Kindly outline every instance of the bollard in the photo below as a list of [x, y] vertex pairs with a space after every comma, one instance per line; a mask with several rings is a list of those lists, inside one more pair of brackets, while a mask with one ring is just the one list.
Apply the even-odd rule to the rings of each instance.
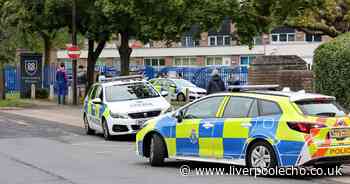
[[50, 87], [49, 96], [49, 100], [53, 101], [54, 99], [54, 87], [51, 83]]
[[187, 104], [190, 100], [190, 99], [189, 95], [190, 97], [189, 92], [189, 88], [186, 88], [185, 94], [186, 92], [185, 97], [186, 100], [185, 100]]
[[70, 85], [68, 88], [68, 104], [72, 104], [73, 102], [73, 95], [72, 88]]
[[35, 84], [31, 84], [31, 99], [35, 99], [36, 98], [35, 89]]

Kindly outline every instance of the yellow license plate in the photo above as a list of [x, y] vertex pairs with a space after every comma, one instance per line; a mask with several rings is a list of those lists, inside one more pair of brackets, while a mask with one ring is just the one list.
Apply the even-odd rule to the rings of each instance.
[[345, 138], [350, 137], [350, 129], [348, 128], [334, 128], [336, 129], [332, 129], [331, 128], [330, 133], [331, 138]]

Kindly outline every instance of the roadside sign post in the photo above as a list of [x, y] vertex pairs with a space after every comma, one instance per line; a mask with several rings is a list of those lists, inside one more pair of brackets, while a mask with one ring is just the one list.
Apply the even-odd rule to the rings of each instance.
[[67, 49], [69, 58], [72, 59], [72, 93], [73, 98], [72, 103], [75, 105], [77, 105], [77, 59], [81, 58], [80, 57], [80, 52], [81, 54], [80, 48], [74, 45], [67, 47]]

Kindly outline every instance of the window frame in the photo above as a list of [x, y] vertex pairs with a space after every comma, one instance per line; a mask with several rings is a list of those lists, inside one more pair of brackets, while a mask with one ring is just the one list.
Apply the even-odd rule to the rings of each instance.
[[[295, 32], [293, 33], [271, 33], [270, 36], [270, 42], [273, 43], [284, 43], [295, 42], [296, 40], [296, 34]], [[280, 41], [281, 34], [282, 35], [286, 35], [286, 41]], [[294, 36], [294, 40], [289, 40], [289, 36], [290, 36], [292, 35]], [[272, 37], [274, 36], [277, 36], [277, 41], [273, 41]]]
[[[304, 37], [305, 42], [310, 43], [314, 43], [314, 42], [318, 43], [322, 42], [322, 35], [320, 34], [308, 34], [306, 33]], [[320, 41], [315, 41], [315, 36], [320, 36]], [[311, 41], [307, 41], [307, 36], [310, 36], [311, 35], [312, 40]]]
[[[211, 35], [209, 36], [208, 37], [208, 46], [229, 46], [231, 45], [231, 36], [229, 35]], [[218, 37], [220, 37], [220, 38], [222, 42], [221, 43], [223, 44], [219, 45], [218, 45], [219, 41], [218, 43]], [[229, 39], [229, 43], [227, 43], [225, 42], [227, 38]], [[214, 43], [214, 44], [211, 43], [211, 39], [213, 38], [214, 40], [213, 39]]]
[[[166, 66], [165, 58], [161, 57], [147, 57], [143, 59], [143, 65], [145, 66], [147, 65], [147, 66], [156, 67], [162, 67]], [[164, 61], [164, 65], [160, 65], [161, 61], [162, 60]], [[153, 65], [153, 63], [156, 59], [157, 65]], [[150, 63], [148, 63], [151, 65], [148, 65], [146, 64], [147, 59]]]

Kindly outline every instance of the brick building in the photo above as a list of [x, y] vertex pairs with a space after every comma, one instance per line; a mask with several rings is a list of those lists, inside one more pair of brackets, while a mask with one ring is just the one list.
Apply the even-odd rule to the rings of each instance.
[[[314, 51], [321, 43], [329, 40], [329, 37], [316, 34], [307, 34], [292, 28], [282, 27], [272, 30], [270, 34], [264, 34], [254, 38], [254, 46], [251, 50], [247, 46], [241, 45], [235, 40], [231, 36], [235, 30], [234, 26], [230, 20], [224, 20], [222, 25], [219, 31], [211, 31], [202, 33], [195, 26], [188, 32], [183, 35], [181, 41], [177, 43], [167, 43], [163, 41], [151, 41], [145, 44], [135, 40], [130, 40], [130, 46], [134, 47], [131, 57], [131, 65], [149, 65], [154, 67], [175, 66], [200, 66], [223, 65], [232, 65], [249, 66], [250, 62], [257, 56], [262, 55], [297, 55], [308, 63], [309, 68], [311, 68]], [[120, 64], [120, 58], [116, 46], [117, 41], [109, 43], [103, 51], [97, 64], [100, 65], [114, 66], [118, 68]], [[67, 62], [69, 67], [69, 61], [66, 51], [59, 49], [56, 53], [57, 57], [53, 59], [57, 62]], [[82, 54], [78, 65], [86, 65], [87, 50], [82, 50]]]

